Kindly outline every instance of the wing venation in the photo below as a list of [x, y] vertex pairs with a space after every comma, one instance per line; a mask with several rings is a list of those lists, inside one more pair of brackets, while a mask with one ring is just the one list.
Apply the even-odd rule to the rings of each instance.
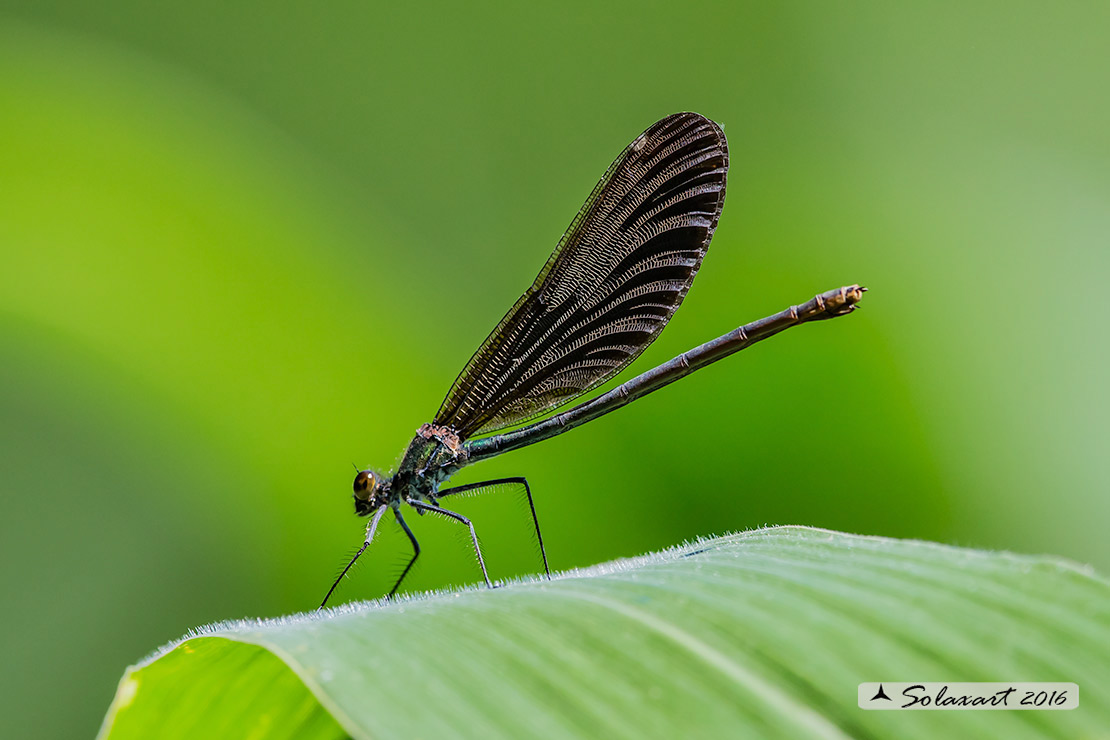
[[713, 122], [695, 113], [679, 113], [657, 122], [630, 144], [605, 172], [534, 282], [477, 350], [453, 385], [436, 416], [435, 424], [454, 428], [462, 438], [493, 432], [540, 416], [604, 383], [634, 360], [654, 340], [681, 303], [703, 260], [723, 208], [728, 164], [727, 146], [722, 130]]

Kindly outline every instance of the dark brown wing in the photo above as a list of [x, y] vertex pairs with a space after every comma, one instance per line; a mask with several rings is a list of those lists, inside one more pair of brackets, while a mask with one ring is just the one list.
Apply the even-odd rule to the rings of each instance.
[[464, 438], [494, 431], [537, 417], [599, 386], [634, 360], [658, 335], [683, 300], [707, 250], [723, 206], [728, 159], [725, 137], [717, 124], [695, 113], [679, 113], [660, 120], [631, 143], [609, 168], [571, 224], [536, 280], [485, 340], [458, 377], [437, 414], [435, 424], [452, 427]]

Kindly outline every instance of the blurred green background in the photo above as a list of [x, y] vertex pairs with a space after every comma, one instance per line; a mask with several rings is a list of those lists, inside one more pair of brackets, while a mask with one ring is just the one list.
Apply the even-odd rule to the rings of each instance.
[[[453, 482], [524, 473], [532, 483], [553, 567], [566, 568], [665, 547], [696, 536], [783, 522], [1071, 557], [1106, 570], [1110, 566], [1105, 301], [1110, 225], [1110, 7], [1103, 3], [614, 3], [486, 5], [77, 2], [0, 3], [0, 572], [3, 578], [1, 736], [86, 738], [95, 732], [125, 665], [194, 625], [224, 618], [274, 615], [313, 608], [363, 531], [350, 506], [351, 465], [391, 467], [418, 425], [430, 419], [464, 361], [533, 278], [608, 162], [652, 121], [678, 110], [696, 110], [726, 125], [732, 162], [725, 214], [694, 290], [637, 371], [749, 321], [848, 282], [871, 286], [861, 314], [789, 333], [572, 433], [466, 471]], [[525, 509], [515, 499], [462, 502], [482, 533], [493, 577], [538, 571]], [[459, 528], [421, 518], [414, 523], [426, 551], [410, 589], [474, 582], [478, 575]], [[407, 555], [394, 525], [339, 594], [339, 601], [380, 595]]]

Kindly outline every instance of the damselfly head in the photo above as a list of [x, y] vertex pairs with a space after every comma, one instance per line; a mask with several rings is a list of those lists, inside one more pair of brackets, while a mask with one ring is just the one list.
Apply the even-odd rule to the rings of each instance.
[[363, 470], [358, 472], [353, 484], [353, 494], [355, 501], [355, 510], [358, 515], [368, 515], [382, 505], [378, 495], [381, 488], [379, 477], [371, 470]]

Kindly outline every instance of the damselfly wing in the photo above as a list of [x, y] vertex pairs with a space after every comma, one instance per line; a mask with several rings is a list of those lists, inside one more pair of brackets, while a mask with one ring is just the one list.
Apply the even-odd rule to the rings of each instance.
[[659, 121], [634, 140], [609, 167], [534, 282], [474, 354], [453, 385], [433, 423], [452, 428], [463, 438], [491, 432], [538, 417], [594, 389], [621, 371], [652, 343], [682, 302], [703, 260], [723, 209], [729, 155], [724, 134], [715, 123], [695, 113], [679, 113]]

